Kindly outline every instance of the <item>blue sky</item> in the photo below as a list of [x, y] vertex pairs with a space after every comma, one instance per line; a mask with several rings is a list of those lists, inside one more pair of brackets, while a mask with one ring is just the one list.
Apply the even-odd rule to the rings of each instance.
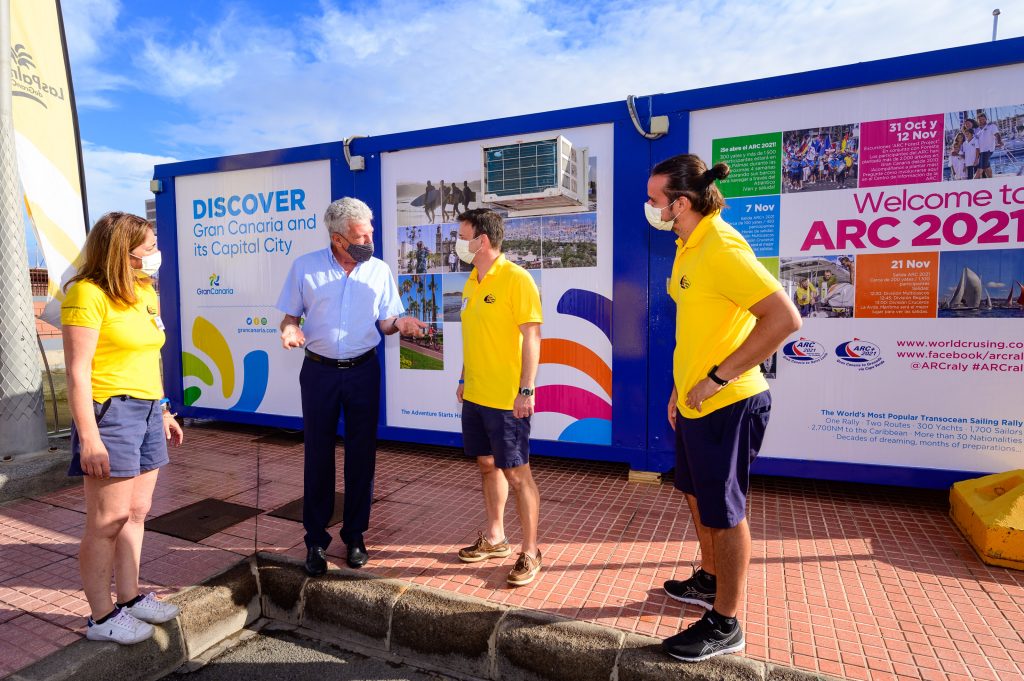
[[[615, 100], [626, 97], [775, 75], [986, 41], [991, 35], [991, 9], [958, 0], [915, 2], [826, 0], [722, 1], [601, 0], [577, 2], [511, 0], [350, 2], [331, 0], [178, 0], [171, 2], [62, 0], [81, 126], [91, 218], [113, 209], [142, 212], [153, 164], [342, 139], [353, 134], [380, 134]], [[1000, 17], [1000, 37], [1024, 36], [1024, 6], [1017, 1]]]

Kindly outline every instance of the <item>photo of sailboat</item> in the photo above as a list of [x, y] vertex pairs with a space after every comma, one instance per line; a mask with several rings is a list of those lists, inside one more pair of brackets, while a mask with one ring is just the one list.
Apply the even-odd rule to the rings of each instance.
[[1006, 249], [1000, 250], [943, 252], [940, 257], [940, 284], [938, 304], [938, 318], [953, 317], [963, 318], [1024, 317], [1024, 287], [1020, 283], [1024, 276], [1024, 249]]

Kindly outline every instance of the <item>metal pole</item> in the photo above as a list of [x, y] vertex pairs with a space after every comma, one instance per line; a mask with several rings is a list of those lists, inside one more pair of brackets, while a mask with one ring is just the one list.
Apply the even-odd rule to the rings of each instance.
[[1000, 10], [998, 8], [993, 10], [992, 14], [993, 16], [993, 22], [992, 41], [996, 41], [997, 37], [998, 18], [1000, 14]]
[[18, 177], [13, 123], [10, 49], [11, 21], [9, 0], [0, 0], [0, 461], [13, 461], [25, 455], [47, 451], [48, 443], [42, 391], [42, 375], [36, 342], [24, 223], [22, 217], [20, 187]]

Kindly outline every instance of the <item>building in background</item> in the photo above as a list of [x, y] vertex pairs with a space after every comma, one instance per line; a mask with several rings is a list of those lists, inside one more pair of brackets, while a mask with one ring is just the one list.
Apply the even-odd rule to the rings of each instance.
[[155, 199], [145, 199], [145, 219], [150, 223], [155, 233], [157, 230], [157, 216], [155, 204]]

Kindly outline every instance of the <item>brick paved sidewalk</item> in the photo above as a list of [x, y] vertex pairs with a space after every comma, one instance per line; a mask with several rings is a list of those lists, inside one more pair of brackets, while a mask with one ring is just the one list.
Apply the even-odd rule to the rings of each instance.
[[[1024, 573], [983, 565], [948, 519], [945, 493], [756, 477], [751, 494], [751, 524], [754, 541], [748, 597], [742, 614], [749, 656], [854, 679], [1024, 680]], [[535, 457], [533, 466], [542, 497], [541, 530], [544, 569], [536, 583], [511, 589], [504, 580], [515, 558], [470, 565], [459, 563], [454, 552], [473, 541], [484, 517], [476, 466], [451, 449], [385, 443], [379, 451], [374, 509], [366, 542], [371, 553], [369, 572], [660, 637], [672, 635], [704, 612], [669, 600], [660, 590], [664, 579], [688, 575], [697, 551], [696, 535], [685, 506], [670, 486], [629, 484], [625, 466]], [[84, 520], [81, 488], [75, 487], [0, 507], [0, 677], [79, 639], [87, 610], [78, 575], [77, 546]], [[206, 424], [186, 429], [186, 446], [172, 452], [172, 463], [161, 472], [151, 518], [210, 497], [271, 510], [302, 496], [302, 447], [299, 438], [270, 430]], [[202, 580], [258, 549], [304, 557], [301, 524], [263, 514], [195, 543], [147, 530], [141, 575], [148, 589], [165, 595]], [[514, 504], [510, 499], [506, 525], [513, 543], [519, 539]], [[337, 539], [328, 554], [341, 566], [344, 547]], [[340, 490], [344, 448], [338, 447], [338, 482]]]

